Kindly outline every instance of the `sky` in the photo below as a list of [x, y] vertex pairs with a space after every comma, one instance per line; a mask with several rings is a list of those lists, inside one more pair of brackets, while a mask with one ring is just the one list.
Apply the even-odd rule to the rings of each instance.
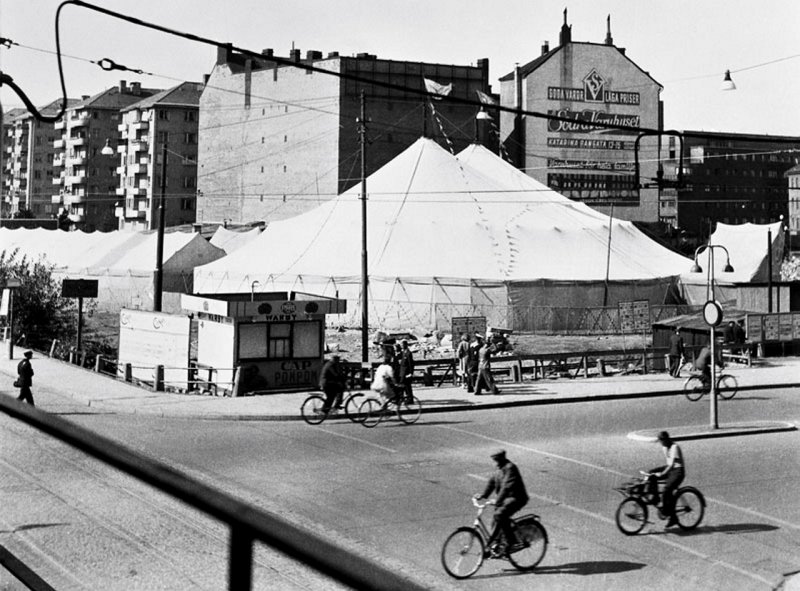
[[[291, 48], [348, 55], [365, 52], [389, 59], [468, 65], [488, 57], [493, 91], [499, 92], [499, 78], [540, 55], [543, 42], [556, 46], [566, 7], [574, 41], [603, 43], [609, 14], [615, 46], [626, 48], [626, 55], [662, 85], [666, 128], [800, 136], [800, 37], [800, 4], [799, 0], [501, 0], [491, 5], [479, 0], [294, 0], [97, 0], [96, 5], [171, 28], [256, 51], [272, 47], [277, 55], [287, 56]], [[145, 88], [168, 88], [184, 80], [200, 81], [214, 66], [216, 48], [153, 31], [72, 4], [62, 9], [61, 40], [67, 95], [74, 98], [95, 94], [122, 81], [140, 81]], [[19, 44], [0, 48], [0, 70], [12, 78], [39, 107], [61, 96], [55, 52], [55, 16], [59, 0], [0, 0], [0, 36]], [[105, 58], [150, 75], [104, 70], [89, 62]], [[0, 102], [5, 111], [22, 103], [8, 86], [0, 87]], [[725, 70], [730, 70], [738, 90], [725, 92], [719, 90]]]

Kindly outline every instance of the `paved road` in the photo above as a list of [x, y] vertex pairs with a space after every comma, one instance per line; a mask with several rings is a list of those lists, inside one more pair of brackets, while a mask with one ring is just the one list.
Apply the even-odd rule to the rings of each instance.
[[[663, 428], [692, 428], [694, 437], [706, 434], [708, 402], [690, 403], [674, 393], [681, 382], [662, 375], [551, 381], [506, 387], [503, 396], [474, 399], [455, 389], [418, 391], [428, 411], [417, 426], [403, 428], [392, 422], [371, 430], [339, 420], [313, 428], [295, 420], [267, 425], [254, 419], [296, 418], [302, 394], [231, 399], [152, 394], [48, 359], [35, 359], [37, 401], [44, 410], [70, 414], [73, 419], [119, 437], [124, 442], [184, 467], [189, 473], [246, 497], [266, 509], [284, 512], [422, 569], [428, 575], [446, 581], [436, 560], [443, 533], [470, 520], [469, 494], [479, 489], [491, 466], [485, 458], [488, 449], [505, 444], [536, 486], [532, 509], [542, 513], [553, 541], [543, 568], [535, 578], [514, 576], [491, 564], [463, 588], [490, 589], [567, 588], [626, 588], [640, 586], [645, 575], [658, 588], [673, 588], [678, 582], [672, 571], [694, 575], [696, 583], [686, 588], [714, 588], [713, 581], [733, 579], [735, 588], [771, 588], [791, 567], [783, 554], [800, 546], [794, 533], [800, 518], [783, 491], [797, 487], [797, 472], [774, 478], [788, 467], [799, 465], [795, 433], [778, 433], [736, 440], [736, 455], [729, 454], [730, 439], [692, 440], [692, 481], [711, 497], [716, 507], [698, 538], [685, 539], [657, 532], [633, 539], [621, 537], [610, 522], [618, 498], [611, 488], [623, 477], [652, 459], [653, 447], [631, 438]], [[798, 419], [796, 392], [776, 390], [776, 384], [791, 384], [800, 365], [792, 359], [759, 368], [734, 370], [747, 391], [720, 406], [721, 430], [729, 434], [757, 425], [783, 429]], [[49, 490], [42, 479], [12, 486]], [[251, 419], [247, 421], [185, 419], [191, 405], [200, 419]], [[795, 455], [777, 454], [789, 437]], [[176, 409], [175, 418], [154, 421], [154, 415], [167, 415], [167, 409]], [[575, 402], [616, 397], [599, 405]], [[771, 495], [765, 501], [762, 482], [770, 482]], [[11, 524], [0, 529], [18, 536], [22, 533]], [[23, 451], [11, 454], [24, 468]], [[283, 570], [265, 559], [263, 568]], [[459, 412], [476, 408], [487, 411], [479, 413]], [[0, 372], [7, 372], [11, 364], [6, 360]]]

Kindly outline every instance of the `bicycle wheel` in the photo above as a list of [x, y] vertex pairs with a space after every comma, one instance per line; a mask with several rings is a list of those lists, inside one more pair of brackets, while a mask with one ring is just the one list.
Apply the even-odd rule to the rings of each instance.
[[412, 397], [412, 401], [402, 401], [397, 407], [398, 416], [400, 420], [406, 424], [413, 424], [419, 419], [421, 412], [421, 403], [416, 397]]
[[359, 409], [359, 413], [362, 417], [361, 424], [368, 428], [371, 428], [377, 425], [382, 419], [384, 412], [381, 402], [373, 398], [368, 398], [364, 400]]
[[691, 530], [697, 527], [701, 521], [704, 515], [705, 503], [703, 496], [698, 490], [692, 487], [686, 487], [678, 490], [675, 500], [675, 516], [680, 528], [684, 530]]
[[690, 376], [684, 384], [684, 395], [691, 401], [696, 401], [701, 399], [704, 393], [704, 385], [702, 379], [698, 376]]
[[622, 501], [617, 509], [615, 518], [618, 529], [625, 535], [634, 535], [639, 533], [644, 527], [647, 522], [648, 514], [647, 506], [637, 498], [629, 497]]
[[347, 418], [354, 422], [360, 422], [363, 420], [363, 416], [360, 412], [360, 407], [364, 400], [364, 394], [360, 392], [350, 393], [344, 403], [344, 410]]
[[723, 399], [730, 399], [734, 397], [738, 390], [738, 383], [735, 377], [729, 374], [722, 374], [717, 381], [717, 391]]
[[316, 425], [322, 423], [328, 415], [322, 411], [325, 400], [324, 396], [313, 394], [305, 399], [301, 406], [301, 415], [305, 422], [312, 425]]
[[465, 579], [474, 574], [481, 566], [484, 560], [485, 548], [483, 539], [475, 529], [470, 527], [461, 527], [449, 535], [443, 545], [441, 552], [441, 562], [446, 572], [451, 576], [457, 579]]
[[508, 558], [512, 565], [519, 570], [526, 571], [534, 569], [542, 560], [546, 552], [548, 544], [548, 538], [545, 528], [537, 519], [531, 518], [523, 519], [516, 522], [516, 534], [520, 543], [508, 549]]

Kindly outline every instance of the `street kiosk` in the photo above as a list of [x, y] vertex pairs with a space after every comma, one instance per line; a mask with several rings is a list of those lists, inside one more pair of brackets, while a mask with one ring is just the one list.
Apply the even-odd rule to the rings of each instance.
[[317, 388], [324, 355], [325, 315], [346, 313], [346, 300], [331, 298], [298, 292], [261, 292], [255, 293], [201, 294], [182, 294], [182, 309], [195, 313], [198, 325], [197, 342], [197, 368], [213, 368], [210, 379], [215, 388], [231, 390], [234, 395], [313, 389]]

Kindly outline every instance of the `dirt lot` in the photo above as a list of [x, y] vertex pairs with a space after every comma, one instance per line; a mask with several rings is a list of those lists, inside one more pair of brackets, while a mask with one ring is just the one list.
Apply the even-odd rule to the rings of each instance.
[[[652, 342], [652, 335], [612, 335], [608, 336], [554, 335], [521, 333], [510, 335], [509, 339], [514, 351], [521, 354], [566, 353], [578, 353], [586, 351], [627, 350], [641, 350], [644, 345], [650, 346]], [[96, 313], [85, 319], [85, 338], [97, 341], [104, 341], [115, 350], [118, 344], [119, 324], [119, 314], [102, 314]], [[338, 350], [344, 360], [361, 361], [361, 331], [357, 329], [347, 329], [342, 332], [329, 328], [326, 332], [326, 345], [329, 350]], [[423, 335], [415, 335], [418, 339], [418, 358], [452, 357], [449, 335], [445, 335], [438, 348], [433, 337], [427, 338]], [[370, 358], [376, 360], [380, 358], [380, 350], [373, 348]], [[370, 342], [374, 335], [370, 334]]]

